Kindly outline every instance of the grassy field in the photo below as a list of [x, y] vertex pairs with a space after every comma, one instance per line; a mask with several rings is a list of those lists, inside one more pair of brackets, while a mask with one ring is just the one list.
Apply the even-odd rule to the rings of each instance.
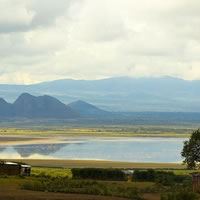
[[[40, 192], [36, 191], [25, 191], [24, 189], [30, 185], [37, 184], [41, 181], [50, 180], [54, 177], [53, 182], [57, 185], [61, 184], [61, 181], [64, 180], [66, 181], [65, 185], [69, 184], [76, 188], [79, 187], [83, 188], [83, 192], [90, 194], [90, 195], [86, 196], [83, 193], [81, 197], [80, 194], [69, 194], [73, 196], [66, 197], [67, 194], [62, 196], [58, 191], [55, 199], [64, 199], [68, 200], [79, 199], [94, 199], [92, 200], [101, 199], [110, 199], [117, 200], [123, 199], [123, 194], [127, 199], [128, 191], [132, 191], [130, 195], [137, 196], [135, 193], [137, 190], [143, 193], [143, 191], [157, 190], [157, 186], [153, 183], [149, 182], [137, 182], [115, 181], [104, 181], [82, 180], [73, 180], [72, 177], [71, 169], [61, 168], [33, 167], [31, 177], [20, 177], [16, 176], [12, 177], [0, 176], [0, 200], [4, 196], [4, 200], [11, 199], [19, 199], [16, 197], [21, 197], [22, 199], [25, 197], [35, 200], [50, 199], [51, 192], [46, 192], [39, 196]], [[100, 195], [91, 196], [91, 194], [99, 191], [100, 190], [108, 190], [105, 195]], [[155, 197], [159, 199], [159, 194], [154, 194], [154, 198]], [[61, 192], [64, 193], [75, 193], [71, 189], [70, 192]], [[58, 184], [55, 183], [58, 178]], [[113, 195], [109, 194], [112, 192]], [[89, 191], [94, 190], [93, 192]], [[53, 196], [55, 197], [55, 193]], [[92, 188], [89, 190], [87, 189]]]
[[[171, 190], [175, 185], [165, 187], [164, 185], [153, 182], [129, 181], [120, 181], [76, 180], [73, 179], [71, 170], [68, 168], [32, 167], [32, 175], [29, 177], [22, 177], [16, 176], [10, 177], [4, 176], [0, 176], [0, 199], [9, 200], [13, 199], [18, 200], [28, 199], [35, 200], [55, 199], [58, 200], [76, 200], [80, 199], [87, 200], [96, 200], [100, 199], [104, 200], [114, 200], [133, 199], [137, 200], [138, 196], [144, 199], [149, 200], [160, 200], [160, 195]], [[171, 171], [178, 175], [182, 175], [189, 176], [193, 172], [192, 170], [178, 169], [173, 169], [169, 170], [161, 170], [164, 171]], [[42, 190], [43, 186], [40, 184], [46, 185], [50, 185], [46, 189]], [[36, 188], [31, 190], [27, 189], [32, 187]], [[132, 199], [127, 197], [132, 194]], [[65, 186], [65, 190], [61, 189]], [[79, 193], [86, 193], [84, 194], [77, 194]], [[94, 195], [96, 193], [99, 195]]]
[[[72, 173], [70, 168], [64, 168], [46, 167], [32, 167], [32, 172], [30, 173], [34, 176], [41, 176], [45, 175], [55, 177], [65, 177], [72, 178]], [[191, 175], [193, 173], [200, 173], [200, 169], [198, 170], [179, 169], [171, 169], [159, 168], [161, 169], [156, 169], [159, 170], [169, 172], [173, 172], [177, 175]], [[142, 169], [144, 168], [140, 168], [138, 169]], [[147, 169], [149, 169], [148, 167]]]
[[32, 170], [31, 174], [34, 176], [44, 176], [59, 177], [63, 177], [72, 178], [72, 173], [70, 169], [68, 168], [55, 168], [39, 167], [33, 167]]
[[41, 136], [87, 136], [110, 137], [189, 137], [191, 133], [196, 127], [174, 126], [164, 126], [159, 125], [155, 126], [151, 125], [137, 125], [133, 126], [112, 126], [92, 127], [88, 128], [84, 127], [80, 127], [76, 128], [72, 127], [65, 127], [61, 128], [55, 127], [51, 127], [51, 129], [38, 127], [38, 128], [25, 129], [15, 128], [9, 128], [5, 127], [0, 129], [0, 135], [5, 136], [12, 135]]
[[22, 189], [22, 185], [26, 184], [27, 182], [30, 183], [37, 181], [40, 178], [32, 176], [30, 177], [23, 178], [19, 177], [0, 177], [0, 199], [5, 200], [56, 200], [105, 200], [126, 200], [123, 198], [114, 197], [106, 196], [101, 196], [82, 194], [74, 194], [68, 193], [70, 194], [64, 193], [57, 193], [45, 191], [36, 191], [26, 190]]
[[32, 166], [48, 167], [59, 168], [82, 168], [86, 167], [95, 168], [119, 168], [130, 169], [128, 168], [135, 169], [150, 169], [148, 168], [155, 169], [185, 169], [185, 166], [181, 164], [177, 163], [138, 163], [128, 162], [108, 161], [88, 160], [57, 160], [49, 159], [51, 160], [44, 159], [46, 160], [38, 159], [17, 159], [13, 160], [13, 159], [9, 161], [23, 162], [31, 165]]

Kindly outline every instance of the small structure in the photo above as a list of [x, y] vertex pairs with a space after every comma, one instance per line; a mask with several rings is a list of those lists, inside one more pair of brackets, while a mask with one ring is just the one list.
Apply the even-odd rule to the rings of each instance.
[[135, 170], [127, 169], [126, 170], [122, 170], [122, 172], [126, 175], [129, 182], [131, 182], [133, 177], [134, 171]]
[[0, 175], [15, 175], [30, 176], [31, 172], [31, 166], [29, 165], [23, 164], [12, 162], [0, 161]]
[[193, 174], [192, 175], [192, 181], [193, 191], [196, 192], [200, 192], [200, 174], [195, 173]]

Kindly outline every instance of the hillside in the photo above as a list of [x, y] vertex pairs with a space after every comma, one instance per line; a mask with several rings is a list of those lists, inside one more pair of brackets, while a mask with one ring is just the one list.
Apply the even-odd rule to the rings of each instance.
[[55, 98], [46, 95], [37, 97], [31, 95], [27, 93], [23, 93], [18, 97], [16, 101], [12, 104], [7, 103], [4, 99], [0, 99], [0, 109], [1, 109], [0, 113], [0, 117], [3, 118], [7, 118], [5, 117], [12, 118], [39, 118], [37, 119], [44, 118], [61, 118], [66, 119], [71, 118], [75, 118], [79, 117], [79, 114], [71, 109], [71, 108], [67, 106]]
[[3, 118], [9, 117], [13, 115], [13, 112], [12, 105], [6, 102], [4, 99], [0, 98], [0, 118], [5, 117]]
[[67, 105], [82, 116], [89, 117], [99, 117], [103, 116], [102, 117], [106, 115], [110, 115], [112, 114], [108, 112], [98, 108], [98, 107], [95, 106], [86, 102], [80, 100], [73, 102]]
[[9, 102], [13, 102], [22, 92], [27, 92], [37, 96], [45, 94], [55, 97], [66, 104], [77, 100], [78, 99], [91, 103], [102, 109], [111, 111], [140, 112], [150, 111], [167, 112], [200, 112], [200, 95], [199, 91], [200, 85], [200, 81], [189, 81], [170, 77], [154, 78], [138, 78], [121, 77], [117, 78], [111, 78], [99, 80], [74, 80], [70, 79], [53, 81], [30, 85], [0, 85], [0, 90], [1, 96], [5, 98]]

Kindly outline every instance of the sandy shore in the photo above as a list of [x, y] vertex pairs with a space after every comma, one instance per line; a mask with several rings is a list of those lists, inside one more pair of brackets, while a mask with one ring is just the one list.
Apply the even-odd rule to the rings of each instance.
[[[101, 168], [136, 168], [134, 169], [141, 168], [160, 168], [171, 169], [169, 168], [178, 169], [183, 169], [184, 167], [183, 165], [175, 163], [144, 163], [122, 162], [109, 161], [93, 160], [72, 160], [50, 159], [15, 159], [14, 161], [22, 162], [25, 163], [29, 164], [33, 166], [48, 167], [55, 167], [76, 168], [89, 167], [96, 168], [94, 167]], [[45, 137], [23, 136], [18, 136], [14, 135], [16, 136], [0, 136], [0, 145], [3, 146], [9, 145], [42, 144], [47, 144], [79, 142], [83, 140], [84, 139], [89, 140], [87, 139], [91, 139], [91, 137]], [[94, 139], [103, 139], [110, 140], [123, 139], [119, 137], [117, 138], [108, 137], [104, 138], [100, 137], [92, 137], [93, 140]]]
[[38, 137], [33, 137], [17, 136], [0, 136], [0, 144], [1, 146], [8, 145], [15, 145], [32, 144], [44, 144], [49, 143], [56, 142], [56, 140], [52, 138]]
[[[61, 143], [59, 144], [66, 143], [80, 143], [84, 141], [85, 140], [114, 140], [112, 141], [121, 140], [126, 140], [129, 138], [133, 139], [148, 138], [152, 138], [151, 136], [147, 137], [140, 136], [136, 137], [135, 136], [133, 137], [116, 137], [92, 136], [55, 136], [57, 135], [51, 136], [35, 136], [27, 135], [29, 136], [21, 135], [11, 135], [7, 136], [3, 135], [0, 135], [0, 144], [1, 146], [12, 145], [21, 145], [40, 144], [56, 144]], [[165, 137], [152, 137], [157, 139], [162, 138], [167, 138]], [[169, 138], [177, 138], [175, 137], [166, 137]]]
[[42, 137], [24, 136], [0, 136], [0, 144], [1, 146], [14, 145], [23, 145], [40, 144], [49, 144], [68, 143], [72, 143], [79, 142], [85, 137], [56, 137], [52, 136], [46, 137]]

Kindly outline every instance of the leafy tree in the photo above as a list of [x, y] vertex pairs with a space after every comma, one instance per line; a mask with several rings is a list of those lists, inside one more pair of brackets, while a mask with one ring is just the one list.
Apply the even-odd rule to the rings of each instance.
[[197, 168], [200, 162], [200, 129], [199, 129], [195, 131], [194, 131], [191, 136], [189, 140], [190, 141], [185, 141], [184, 144], [183, 150], [181, 154], [183, 155], [181, 156], [185, 158], [184, 163], [186, 163], [188, 168], [190, 169], [194, 169]]

